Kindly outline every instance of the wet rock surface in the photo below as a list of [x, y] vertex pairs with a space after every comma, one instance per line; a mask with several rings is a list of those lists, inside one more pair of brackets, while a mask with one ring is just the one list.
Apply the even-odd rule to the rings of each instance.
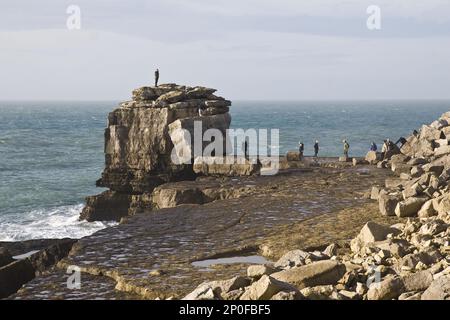
[[[67, 258], [62, 260], [58, 265], [61, 271], [70, 265], [77, 265], [86, 273], [105, 276], [115, 281], [116, 285], [109, 291], [108, 296], [119, 296], [126, 292], [148, 299], [176, 297], [181, 299], [200, 283], [239, 275], [246, 275], [248, 264], [213, 265], [206, 268], [199, 268], [192, 265], [193, 261], [216, 258], [260, 253], [272, 259], [278, 258], [290, 249], [298, 245], [321, 245], [328, 239], [321, 234], [321, 221], [327, 221], [322, 227], [334, 231], [327, 236], [337, 241], [345, 232], [353, 237], [367, 220], [363, 213], [352, 227], [347, 212], [349, 208], [367, 214], [368, 200], [360, 190], [368, 190], [373, 183], [379, 183], [390, 174], [387, 170], [362, 167], [347, 167], [340, 169], [319, 167], [284, 171], [277, 176], [231, 178], [237, 183], [252, 185], [251, 192], [240, 198], [221, 200], [201, 205], [186, 205], [147, 212], [126, 218], [122, 224], [102, 230], [77, 242]], [[27, 284], [14, 298], [29, 298], [49, 290], [48, 298], [53, 298], [46, 278], [52, 275], [38, 277]], [[59, 297], [70, 298], [73, 292], [62, 288]], [[93, 299], [95, 295], [86, 293], [77, 297]], [[316, 235], [307, 239], [300, 239], [310, 231]], [[313, 231], [308, 226], [308, 222], [318, 227]], [[299, 233], [294, 228], [302, 228], [309, 231]], [[375, 213], [377, 207], [372, 205], [370, 212]], [[335, 225], [340, 218], [343, 223]], [[284, 297], [290, 294], [279, 294]]]

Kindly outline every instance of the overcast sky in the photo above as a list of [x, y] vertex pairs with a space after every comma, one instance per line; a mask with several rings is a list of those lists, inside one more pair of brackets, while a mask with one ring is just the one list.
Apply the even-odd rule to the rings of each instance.
[[[173, 82], [192, 85], [203, 85], [218, 88], [220, 94], [230, 99], [279, 99], [288, 100], [321, 99], [450, 99], [450, 0], [168, 0], [0, 0], [0, 99], [128, 100], [132, 88], [152, 84], [154, 68], [159, 67], [161, 74], [160, 82]], [[69, 5], [78, 5], [81, 10], [81, 30], [67, 30], [66, 23], [68, 16], [66, 10]], [[368, 30], [366, 9], [370, 5], [378, 5], [381, 9], [381, 30]]]

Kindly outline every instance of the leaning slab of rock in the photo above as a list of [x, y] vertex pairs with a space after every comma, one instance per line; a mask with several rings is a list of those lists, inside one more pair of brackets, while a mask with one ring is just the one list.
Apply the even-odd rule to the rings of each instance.
[[298, 292], [298, 289], [290, 284], [278, 280], [272, 277], [267, 275], [263, 275], [259, 280], [255, 282], [245, 290], [244, 294], [240, 298], [240, 300], [268, 300], [278, 293], [282, 291], [289, 292]]
[[274, 278], [281, 281], [290, 283], [294, 285], [299, 289], [321, 285], [325, 285], [336, 284], [339, 279], [346, 273], [346, 269], [344, 264], [330, 260], [321, 260], [323, 261], [314, 262], [310, 264], [286, 270], [275, 273], [271, 275]]
[[416, 216], [418, 212], [424, 204], [428, 199], [427, 197], [412, 197], [398, 203], [395, 209], [395, 214], [399, 217], [409, 217]]

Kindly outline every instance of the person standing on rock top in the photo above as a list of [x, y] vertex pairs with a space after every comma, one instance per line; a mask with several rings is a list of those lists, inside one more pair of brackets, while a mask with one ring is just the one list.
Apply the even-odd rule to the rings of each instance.
[[159, 69], [156, 69], [155, 74], [155, 87], [158, 87], [159, 75]]
[[316, 140], [314, 146], [314, 157], [318, 158], [316, 157], [318, 157], [319, 147], [319, 142], [320, 141]]

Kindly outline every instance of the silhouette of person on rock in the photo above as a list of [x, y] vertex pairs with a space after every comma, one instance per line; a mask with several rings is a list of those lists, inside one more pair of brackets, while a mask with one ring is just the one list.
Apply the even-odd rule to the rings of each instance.
[[155, 74], [155, 87], [158, 87], [159, 75], [159, 69], [156, 69]]

